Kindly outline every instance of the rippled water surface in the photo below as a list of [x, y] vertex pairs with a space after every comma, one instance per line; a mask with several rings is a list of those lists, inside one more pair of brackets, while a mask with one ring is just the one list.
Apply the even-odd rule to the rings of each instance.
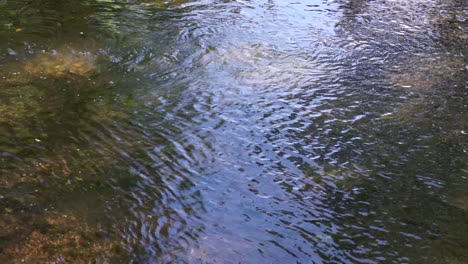
[[468, 263], [468, 77], [467, 72], [468, 30], [468, 6], [465, 0], [295, 0], [214, 0], [134, 1], [108, 0], [60, 1], [0, 0], [0, 263], [384, 263]]

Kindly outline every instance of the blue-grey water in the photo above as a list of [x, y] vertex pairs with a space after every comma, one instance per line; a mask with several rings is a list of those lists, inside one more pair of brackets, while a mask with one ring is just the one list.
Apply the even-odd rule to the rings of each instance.
[[354, 263], [468, 263], [468, 65], [468, 4], [463, 0], [258, 0], [202, 0], [198, 1], [122, 0], [0, 0], [0, 263], [7, 263]]

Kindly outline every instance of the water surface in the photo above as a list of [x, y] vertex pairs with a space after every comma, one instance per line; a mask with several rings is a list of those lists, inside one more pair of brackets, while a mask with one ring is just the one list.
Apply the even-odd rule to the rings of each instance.
[[468, 7], [463, 0], [289, 1], [272, 0], [250, 1], [107, 1], [0, 0], [0, 263], [428, 263], [466, 263], [468, 259], [468, 140], [467, 73]]

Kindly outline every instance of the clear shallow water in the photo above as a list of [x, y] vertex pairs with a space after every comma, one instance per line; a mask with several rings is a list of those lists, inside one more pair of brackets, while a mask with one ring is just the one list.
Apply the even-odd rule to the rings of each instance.
[[94, 1], [2, 1], [0, 7], [0, 262], [4, 263], [26, 262], [95, 263], [464, 263], [468, 260], [467, 177], [467, 88], [466, 59], [468, 10], [464, 1], [195, 1], [154, 2]]

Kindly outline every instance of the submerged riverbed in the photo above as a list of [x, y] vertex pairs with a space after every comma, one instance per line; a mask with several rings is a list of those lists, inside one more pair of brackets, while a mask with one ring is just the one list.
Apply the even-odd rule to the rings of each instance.
[[287, 1], [275, 0], [245, 1], [181, 0], [101, 1], [0, 0], [0, 263], [452, 263], [468, 263], [468, 90], [467, 85], [468, 7], [464, 0]]

